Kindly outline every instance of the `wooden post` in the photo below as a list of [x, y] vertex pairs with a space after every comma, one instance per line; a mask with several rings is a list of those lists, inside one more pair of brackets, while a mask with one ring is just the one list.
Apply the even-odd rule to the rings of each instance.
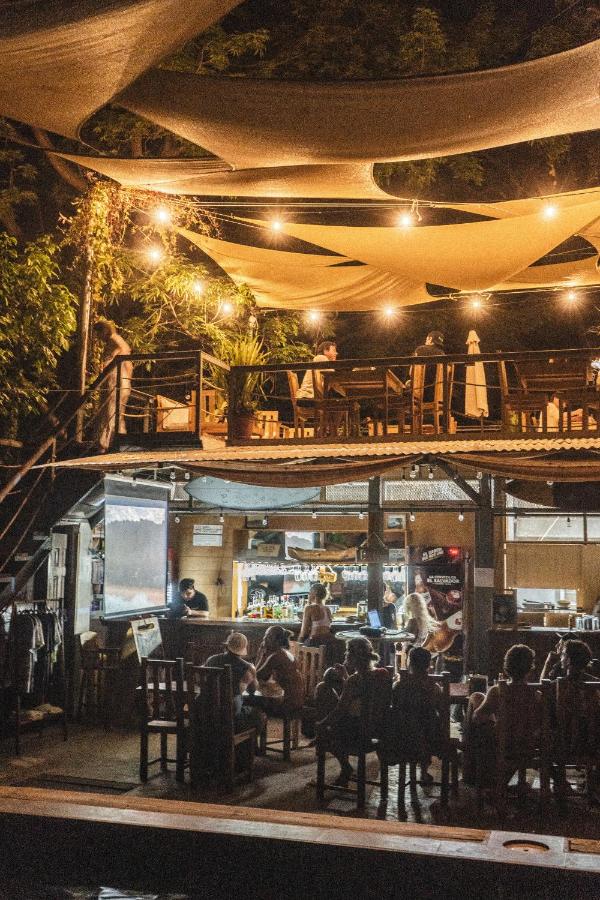
[[[77, 350], [78, 350], [77, 387], [81, 397], [85, 394], [86, 388], [89, 342], [93, 289], [93, 270], [94, 260], [92, 247], [88, 246], [86, 257], [86, 268], [81, 303], [79, 308]], [[77, 415], [76, 428], [76, 440], [81, 442], [83, 438], [84, 407], [82, 406]]]
[[471, 648], [470, 657], [477, 672], [487, 673], [489, 663], [488, 632], [492, 625], [495, 559], [494, 532], [494, 520], [492, 504], [492, 477], [484, 474], [480, 482], [480, 503], [475, 512], [475, 540], [473, 581], [472, 630], [469, 643]]
[[384, 542], [384, 523], [381, 494], [382, 490], [381, 477], [376, 476], [369, 479], [368, 490], [368, 572], [367, 592], [368, 609], [381, 609], [382, 605], [384, 588], [383, 577], [383, 565], [387, 558], [387, 549]]

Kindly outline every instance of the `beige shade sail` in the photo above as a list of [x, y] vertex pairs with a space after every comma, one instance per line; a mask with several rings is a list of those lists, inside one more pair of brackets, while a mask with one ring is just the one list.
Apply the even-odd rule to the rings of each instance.
[[164, 70], [150, 70], [122, 93], [120, 104], [240, 167], [251, 167], [422, 159], [464, 153], [557, 135], [600, 128], [600, 99], [598, 95], [600, 40], [558, 54], [499, 69], [431, 77], [398, 79], [394, 81], [326, 83], [206, 77]]
[[184, 229], [179, 229], [179, 233], [206, 253], [239, 285], [246, 284], [253, 293], [259, 305], [266, 307], [299, 310], [313, 309], [343, 311], [358, 311], [379, 310], [387, 306], [403, 306], [432, 300], [427, 294], [425, 286], [368, 266], [342, 265], [349, 261], [339, 257], [288, 252], [254, 247], [215, 239]]
[[600, 271], [598, 267], [598, 256], [594, 255], [582, 260], [572, 262], [535, 266], [531, 266], [513, 276], [505, 282], [496, 285], [494, 290], [532, 290], [546, 288], [570, 288], [600, 285]]
[[57, 153], [57, 156], [109, 177], [127, 187], [155, 191], [167, 194], [180, 194], [200, 196], [215, 196], [344, 199], [391, 199], [373, 180], [373, 165], [364, 164], [297, 166], [231, 170], [231, 166], [217, 159], [202, 160], [186, 159], [115, 159]]
[[600, 199], [590, 203], [559, 208], [553, 218], [547, 218], [542, 211], [517, 217], [454, 225], [411, 227], [355, 227], [282, 223], [282, 231], [286, 234], [410, 280], [414, 283], [429, 282], [467, 291], [491, 288], [525, 269], [567, 239], [595, 221], [600, 214]]
[[240, 0], [87, 0], [77, 3], [55, 0], [51, 3], [24, 2], [5, 4], [0, 9], [0, 115], [71, 137], [77, 137], [79, 128], [86, 119], [149, 68], [216, 21], [238, 4]]

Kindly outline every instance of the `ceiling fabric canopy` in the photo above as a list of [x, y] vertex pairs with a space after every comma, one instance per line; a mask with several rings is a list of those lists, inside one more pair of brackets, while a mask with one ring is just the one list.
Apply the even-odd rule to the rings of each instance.
[[600, 214], [600, 199], [580, 205], [559, 207], [556, 215], [548, 219], [541, 211], [523, 216], [455, 225], [411, 227], [402, 229], [397, 227], [357, 227], [296, 224], [284, 221], [280, 229], [286, 234], [410, 280], [414, 283], [429, 282], [467, 291], [492, 288], [528, 267], [564, 241], [595, 221]]
[[584, 482], [600, 481], [600, 453], [587, 452], [580, 454], [559, 454], [521, 455], [513, 457], [490, 453], [472, 453], [464, 454], [458, 453], [448, 458], [448, 462], [457, 463], [472, 470], [480, 470], [503, 477], [537, 481]]
[[600, 284], [600, 271], [598, 267], [598, 256], [594, 255], [582, 260], [572, 262], [535, 266], [531, 266], [513, 276], [505, 282], [495, 285], [495, 290], [509, 291], [514, 290], [526, 290], [543, 288], [589, 286]]
[[240, 0], [85, 0], [77, 3], [60, 0], [43, 3], [30, 1], [3, 3], [0, 7], [0, 115], [8, 117], [70, 137], [77, 137], [80, 126], [86, 119], [149, 68], [219, 19], [238, 4]]
[[232, 170], [228, 164], [217, 159], [202, 160], [186, 159], [113, 159], [58, 153], [57, 156], [111, 178], [128, 188], [151, 190], [167, 194], [180, 194], [200, 196], [215, 196], [344, 199], [391, 199], [389, 194], [379, 188], [373, 178], [373, 166], [369, 164], [294, 166]]
[[380, 310], [384, 304], [409, 305], [430, 300], [424, 283], [414, 283], [408, 279], [366, 266], [339, 265], [347, 261], [340, 257], [288, 252], [248, 246], [215, 239], [184, 229], [179, 229], [179, 233], [206, 253], [239, 285], [247, 284], [260, 306], [297, 310], [317, 307], [322, 310], [357, 311]]
[[210, 474], [218, 478], [247, 484], [274, 487], [314, 487], [341, 483], [362, 478], [369, 478], [386, 472], [399, 466], [406, 466], [419, 459], [419, 455], [413, 456], [391, 457], [384, 460], [359, 460], [335, 459], [325, 463], [316, 463], [311, 460], [290, 464], [254, 465], [246, 463], [237, 463], [207, 464], [192, 467], [192, 471], [200, 475]]
[[125, 107], [242, 168], [270, 166], [408, 160], [459, 154], [552, 136], [600, 128], [600, 100], [598, 93], [600, 39], [565, 52], [499, 69], [429, 77], [399, 79], [394, 81], [326, 83], [204, 77], [195, 74], [152, 69], [123, 92], [118, 101]]

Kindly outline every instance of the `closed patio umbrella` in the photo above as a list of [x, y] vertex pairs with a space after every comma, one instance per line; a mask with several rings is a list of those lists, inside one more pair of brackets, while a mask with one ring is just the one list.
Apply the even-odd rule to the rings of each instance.
[[[465, 400], [465, 415], [477, 419], [487, 418], [489, 414], [486, 378], [483, 362], [473, 362], [475, 363], [466, 367]], [[480, 355], [480, 350], [479, 338], [475, 330], [470, 330], [466, 342], [469, 355]]]

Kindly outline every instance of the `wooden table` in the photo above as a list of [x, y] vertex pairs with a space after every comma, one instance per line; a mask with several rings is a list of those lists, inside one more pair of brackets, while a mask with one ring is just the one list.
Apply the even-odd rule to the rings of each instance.
[[383, 400], [384, 413], [383, 422], [383, 433], [387, 435], [389, 420], [389, 400], [390, 394], [401, 395], [404, 390], [405, 385], [391, 369], [386, 367], [366, 367], [356, 367], [347, 371], [323, 372], [325, 401], [334, 393], [356, 403], [357, 408], [360, 400]]

